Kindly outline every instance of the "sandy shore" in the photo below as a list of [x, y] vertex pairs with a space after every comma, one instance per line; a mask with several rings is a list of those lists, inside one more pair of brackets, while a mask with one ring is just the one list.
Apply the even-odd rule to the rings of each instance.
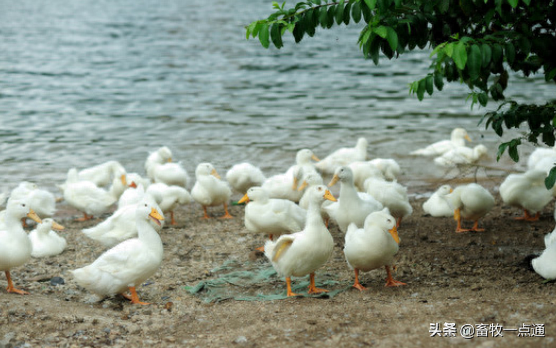
[[[135, 306], [119, 297], [96, 301], [95, 297], [75, 283], [68, 271], [92, 262], [105, 249], [81, 233], [82, 229], [99, 223], [102, 218], [87, 222], [74, 222], [79, 213], [61, 203], [57, 218], [67, 229], [61, 233], [68, 241], [68, 249], [60, 255], [46, 259], [36, 259], [12, 271], [16, 285], [30, 292], [28, 297], [5, 293], [6, 280], [0, 277], [0, 347], [137, 347], [144, 346], [167, 347], [278, 347], [286, 345], [293, 347], [319, 346], [374, 347], [410, 346], [442, 347], [452, 343], [473, 347], [549, 347], [555, 345], [556, 325], [555, 287], [521, 265], [526, 255], [543, 250], [543, 236], [554, 228], [553, 205], [549, 204], [539, 222], [527, 223], [512, 220], [519, 212], [503, 205], [498, 196], [496, 207], [481, 223], [486, 232], [454, 234], [455, 222], [449, 218], [433, 218], [424, 214], [420, 206], [425, 199], [416, 192], [412, 201], [415, 212], [399, 227], [401, 241], [394, 278], [408, 284], [398, 288], [384, 288], [385, 271], [377, 270], [362, 275], [361, 281], [369, 289], [363, 293], [351, 287], [353, 276], [342, 255], [343, 237], [335, 225], [330, 230], [336, 244], [332, 259], [317, 273], [317, 283], [331, 291], [333, 296], [317, 298], [306, 297], [278, 299], [285, 294], [285, 281], [275, 275], [265, 258], [252, 251], [264, 242], [265, 237], [248, 233], [243, 224], [243, 206], [231, 206], [232, 220], [217, 219], [224, 212], [221, 207], [211, 208], [212, 220], [201, 220], [202, 209], [195, 203], [176, 210], [177, 225], [164, 228], [161, 234], [165, 249], [164, 261], [159, 271], [138, 290], [141, 300], [152, 303], [148, 306]], [[474, 327], [474, 338], [463, 339], [460, 329], [467, 324]], [[542, 328], [545, 337], [521, 337], [527, 329], [539, 336]], [[65, 284], [53, 286], [52, 277], [61, 277]], [[294, 280], [295, 285], [305, 287], [306, 278]], [[485, 338], [482, 323], [492, 328]], [[451, 336], [453, 324], [456, 328], [455, 337]], [[202, 289], [195, 294], [191, 289]]]

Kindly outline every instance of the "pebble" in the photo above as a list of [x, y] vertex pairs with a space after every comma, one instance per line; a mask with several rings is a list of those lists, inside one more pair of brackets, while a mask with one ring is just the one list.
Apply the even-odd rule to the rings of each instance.
[[241, 344], [239, 343], [244, 343], [248, 342], [248, 339], [244, 336], [238, 336], [234, 341], [234, 343]]
[[63, 278], [59, 277], [53, 277], [52, 279], [51, 277], [50, 283], [52, 286], [56, 286], [65, 284], [65, 280]]

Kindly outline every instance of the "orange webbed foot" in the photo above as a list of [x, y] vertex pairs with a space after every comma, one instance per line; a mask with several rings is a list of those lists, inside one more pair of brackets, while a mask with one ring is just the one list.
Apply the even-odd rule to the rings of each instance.
[[364, 291], [368, 289], [359, 283], [355, 283], [357, 284], [353, 284], [353, 287], [359, 290], [360, 291]]
[[93, 216], [91, 215], [89, 215], [85, 213], [83, 213], [83, 217], [79, 218], [78, 218], [74, 221], [82, 222], [87, 221], [93, 219]]
[[14, 293], [22, 295], [29, 295], [29, 292], [15, 288], [16, 287], [8, 287], [7, 290], [8, 293]]
[[392, 279], [386, 281], [385, 287], [394, 287], [406, 285], [408, 284]]

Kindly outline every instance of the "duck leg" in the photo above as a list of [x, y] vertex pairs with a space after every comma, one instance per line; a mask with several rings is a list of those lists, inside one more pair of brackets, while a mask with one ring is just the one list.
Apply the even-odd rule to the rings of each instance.
[[313, 272], [314, 273], [310, 273], [310, 282], [308, 294], [316, 294], [324, 292], [328, 292], [328, 290], [317, 288], [316, 289], [315, 282], [315, 273]]
[[170, 211], [171, 221], [171, 225], [176, 225], [176, 222], [174, 216], [174, 212], [172, 211]]
[[291, 277], [286, 277], [287, 289], [287, 296], [289, 297], [294, 296], [298, 296], [298, 294], [292, 292], [291, 287]]
[[356, 268], [354, 268], [355, 274], [355, 281], [353, 285], [353, 287], [361, 291], [368, 290], [364, 286], [359, 283], [359, 270]]
[[397, 220], [396, 227], [399, 228], [402, 220], [402, 217], [399, 217]]
[[530, 214], [528, 210], [524, 209], [524, 216], [520, 217], [516, 217], [515, 220], [532, 221], [538, 221], [540, 217], [540, 212], [537, 212], [534, 216]]
[[205, 206], [203, 206], [204, 216], [203, 215], [202, 219], [208, 219], [210, 218], [207, 212], [207, 207]]
[[83, 221], [87, 221], [93, 219], [93, 216], [91, 215], [89, 215], [84, 212], [83, 215], [83, 217], [81, 218], [76, 219], [76, 221], [83, 222]]
[[123, 297], [131, 301], [132, 304], [148, 305], [151, 303], [142, 302], [140, 301], [137, 293], [135, 287], [129, 287], [129, 290], [131, 294], [131, 296], [128, 295], [124, 293], [121, 294]]
[[[255, 249], [257, 251], [265, 253], [264, 252], [264, 246], [260, 247], [259, 247]], [[273, 234], [269, 234], [269, 240], [271, 240], [272, 242], [273, 238]]]
[[471, 230], [477, 232], [482, 232], [486, 230], [483, 228], [478, 228], [478, 221], [477, 219], [474, 223], [474, 224]]
[[21, 295], [25, 295], [29, 294], [28, 292], [18, 289], [15, 288], [11, 278], [10, 272], [9, 271], [5, 271], [5, 273], [7, 280], [8, 284], [7, 291], [9, 293], [16, 293]]
[[468, 229], [463, 229], [461, 225], [462, 221], [461, 215], [460, 213], [460, 209], [456, 209], [454, 212], [454, 218], [457, 222], [456, 233], [467, 232], [470, 230]]
[[226, 203], [222, 204], [224, 205], [225, 214], [220, 218], [225, 219], [229, 219], [234, 217], [228, 212], [227, 205]]
[[389, 266], [385, 266], [386, 271], [387, 273], [387, 277], [385, 286], [388, 287], [398, 286], [407, 285], [407, 284], [393, 279], [390, 268]]

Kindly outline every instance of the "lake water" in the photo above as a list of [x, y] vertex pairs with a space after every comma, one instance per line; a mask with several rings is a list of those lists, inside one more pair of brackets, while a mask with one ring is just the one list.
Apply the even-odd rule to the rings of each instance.
[[[293, 163], [297, 149], [310, 148], [321, 158], [339, 147], [354, 146], [357, 138], [364, 135], [369, 141], [369, 156], [395, 158], [403, 168], [402, 183], [416, 184], [438, 174], [431, 160], [407, 155], [411, 150], [448, 137], [452, 127], [459, 126], [466, 128], [475, 142], [487, 144], [493, 160], [500, 140], [492, 131], [476, 126], [481, 114], [497, 106], [492, 102], [487, 109], [471, 108], [465, 100], [467, 89], [460, 85], [445, 85], [446, 90], [420, 102], [409, 93], [408, 84], [426, 75], [430, 51], [413, 52], [391, 62], [382, 56], [379, 67], [363, 58], [356, 42], [361, 26], [342, 26], [318, 31], [316, 37], [304, 39], [298, 46], [289, 38], [282, 50], [264, 49], [257, 40], [246, 40], [244, 26], [271, 13], [271, 0], [217, 0], [195, 1], [171, 0], [49, 0], [0, 0], [0, 190], [8, 191], [24, 179], [51, 188], [64, 181], [67, 170], [72, 167], [84, 168], [112, 159], [120, 161], [128, 170], [143, 173], [143, 164], [148, 153], [163, 145], [169, 146], [193, 177], [196, 164], [211, 161], [222, 175], [232, 164], [247, 161], [259, 166], [268, 176], [283, 171]], [[541, 103], [555, 95], [556, 87], [545, 83], [542, 76], [528, 80], [514, 76], [507, 97]], [[506, 159], [499, 163], [492, 160], [490, 166], [512, 168], [514, 164]], [[495, 169], [486, 174], [501, 175]], [[524, 154], [532, 148], [526, 145]]]

